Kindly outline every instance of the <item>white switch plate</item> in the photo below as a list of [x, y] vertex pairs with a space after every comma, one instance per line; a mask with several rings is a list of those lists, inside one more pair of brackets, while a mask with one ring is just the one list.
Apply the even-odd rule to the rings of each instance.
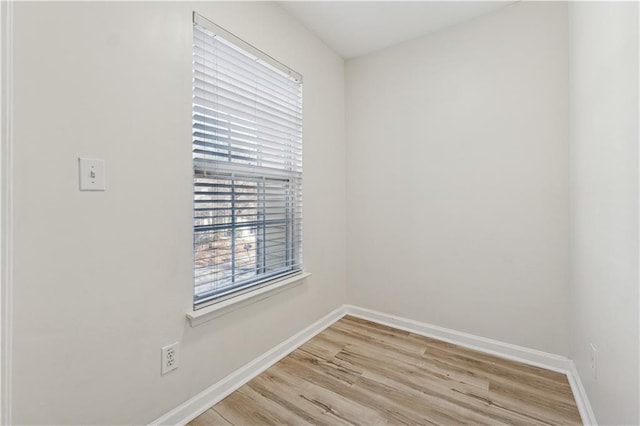
[[98, 159], [93, 159], [79, 158], [79, 171], [80, 191], [105, 191], [105, 164], [104, 160]]

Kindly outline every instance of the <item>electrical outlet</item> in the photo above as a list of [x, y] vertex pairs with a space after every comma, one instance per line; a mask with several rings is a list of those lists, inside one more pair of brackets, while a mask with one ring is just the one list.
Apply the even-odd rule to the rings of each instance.
[[161, 348], [161, 363], [161, 375], [164, 375], [173, 370], [179, 367], [179, 341], [172, 344]]
[[593, 380], [597, 380], [597, 349], [594, 344], [590, 344], [591, 350], [591, 375]]

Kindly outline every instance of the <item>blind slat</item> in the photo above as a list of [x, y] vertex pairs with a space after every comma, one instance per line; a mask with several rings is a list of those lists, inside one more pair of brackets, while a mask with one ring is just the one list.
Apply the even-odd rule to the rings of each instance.
[[221, 127], [234, 129], [240, 132], [248, 132], [253, 133], [258, 132], [262, 137], [262, 139], [270, 139], [265, 136], [269, 136], [278, 142], [288, 137], [291, 132], [283, 132], [277, 128], [273, 128], [267, 125], [244, 119], [240, 117], [231, 115], [198, 105], [194, 106], [194, 122], [198, 121], [202, 123], [214, 125]]
[[212, 56], [203, 54], [200, 47], [194, 45], [194, 69], [203, 72], [211, 78], [218, 76], [224, 76], [243, 83], [250, 87], [258, 80], [262, 83], [260, 89], [272, 94], [275, 99], [279, 99], [291, 104], [293, 107], [297, 104], [292, 100], [300, 95], [295, 87], [284, 84], [277, 80], [273, 80], [252, 70], [239, 66], [228, 60], [228, 58], [221, 57], [217, 60], [212, 60]]
[[258, 92], [244, 94], [241, 90], [234, 86], [228, 87], [225, 85], [221, 85], [219, 81], [208, 82], [195, 77], [199, 88], [206, 94], [213, 96], [220, 96], [226, 100], [236, 102], [248, 107], [290, 123], [295, 126], [297, 122], [296, 118], [300, 115], [297, 111], [282, 109], [280, 105], [272, 101], [265, 101]]
[[258, 124], [265, 127], [282, 132], [285, 135], [295, 135], [301, 131], [301, 128], [294, 128], [287, 123], [280, 120], [276, 117], [263, 113], [248, 106], [243, 105], [239, 102], [235, 102], [229, 101], [221, 96], [216, 96], [208, 98], [208, 94], [198, 87], [194, 92], [194, 102], [199, 105], [207, 107], [219, 113], [225, 114], [231, 122], [235, 118], [241, 118], [246, 120], [249, 116], [252, 124]]
[[290, 92], [294, 93], [297, 86], [295, 80], [277, 70], [270, 67], [266, 66], [254, 57], [251, 56], [232, 47], [232, 44], [225, 40], [223, 37], [217, 36], [212, 37], [206, 30], [202, 31], [197, 25], [194, 32], [194, 61], [204, 59], [199, 62], [208, 62], [217, 65], [226, 64], [234, 68], [236, 73], [245, 72], [250, 75], [258, 76], [266, 80], [262, 85], [277, 85], [282, 93]]
[[274, 138], [266, 138], [263, 131], [258, 140], [256, 132], [252, 129], [240, 128], [229, 124], [224, 127], [222, 123], [206, 122], [201, 122], [194, 120], [193, 126], [195, 138], [205, 141], [216, 140], [243, 146], [257, 150], [275, 153], [292, 153], [301, 154], [301, 149], [279, 142]]
[[288, 97], [280, 97], [277, 92], [269, 88], [263, 88], [261, 92], [252, 92], [247, 89], [247, 81], [239, 79], [222, 72], [218, 71], [213, 74], [206, 74], [206, 70], [212, 70], [205, 65], [195, 64], [195, 66], [201, 67], [205, 72], [199, 71], [197, 68], [194, 72], [194, 79], [201, 80], [218, 87], [241, 94], [243, 96], [249, 98], [255, 94], [258, 102], [277, 108], [283, 112], [287, 112], [296, 115], [301, 115], [302, 111], [296, 98]]

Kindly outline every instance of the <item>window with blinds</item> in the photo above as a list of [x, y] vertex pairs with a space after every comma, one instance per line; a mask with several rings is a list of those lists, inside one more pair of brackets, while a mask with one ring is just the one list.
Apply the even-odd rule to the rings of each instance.
[[193, 100], [192, 117], [194, 184], [194, 304], [196, 308], [254, 289], [276, 279], [302, 271], [302, 78], [297, 73], [202, 17], [194, 13], [193, 50]]

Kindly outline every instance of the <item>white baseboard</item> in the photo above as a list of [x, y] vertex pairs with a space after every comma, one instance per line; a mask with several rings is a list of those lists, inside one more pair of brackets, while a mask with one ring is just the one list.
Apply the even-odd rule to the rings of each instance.
[[584, 425], [593, 426], [597, 426], [597, 421], [591, 406], [574, 362], [571, 359], [569, 372], [567, 375], [570, 385]]
[[577, 404], [584, 425], [597, 425], [596, 421], [573, 361], [565, 357], [498, 341], [368, 309], [350, 305], [343, 305], [298, 333], [242, 367], [156, 420], [150, 425], [184, 425], [195, 418], [261, 373], [300, 346], [344, 316], [349, 315], [425, 336], [430, 337], [500, 357], [566, 374]]
[[570, 360], [565, 357], [515, 345], [429, 324], [376, 311], [350, 305], [346, 305], [347, 314], [403, 330], [434, 338], [468, 348], [515, 361], [567, 374], [570, 368]]
[[341, 306], [285, 341], [230, 374], [221, 380], [169, 412], [152, 422], [151, 425], [184, 425], [195, 418], [258, 375], [313, 337], [347, 314], [345, 307]]

